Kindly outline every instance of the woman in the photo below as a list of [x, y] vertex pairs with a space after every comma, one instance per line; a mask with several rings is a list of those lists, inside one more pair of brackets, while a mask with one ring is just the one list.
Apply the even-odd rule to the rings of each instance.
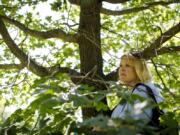
[[[145, 100], [145, 102], [139, 100], [136, 100], [132, 103], [126, 102], [121, 103], [116, 107], [112, 113], [111, 117], [114, 118], [128, 118], [139, 119], [144, 120], [145, 123], [148, 123], [152, 121], [153, 113], [153, 108], [152, 106], [148, 108], [146, 107], [147, 103], [153, 103], [151, 102], [146, 102], [147, 101], [154, 100], [158, 103], [163, 101], [163, 99], [158, 90], [153, 84], [151, 75], [149, 71], [146, 63], [145, 60], [137, 58], [130, 54], [126, 54], [121, 57], [121, 60], [119, 70], [119, 78], [121, 83], [129, 87], [131, 90], [125, 92], [129, 93], [130, 97], [133, 97], [130, 95], [138, 95], [142, 97], [149, 100]], [[155, 99], [153, 99], [152, 95], [153, 95]]]

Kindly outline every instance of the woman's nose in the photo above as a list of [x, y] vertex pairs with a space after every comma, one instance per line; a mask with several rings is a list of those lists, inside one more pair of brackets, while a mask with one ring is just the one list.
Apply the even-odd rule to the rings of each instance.
[[125, 68], [124, 67], [120, 67], [120, 71], [125, 71]]

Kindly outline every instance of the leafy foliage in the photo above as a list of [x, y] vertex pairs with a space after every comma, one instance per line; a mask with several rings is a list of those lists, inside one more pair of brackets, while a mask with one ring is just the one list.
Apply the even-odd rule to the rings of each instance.
[[[20, 69], [2, 70], [0, 77], [0, 134], [16, 135], [25, 134], [34, 135], [38, 134], [42, 135], [69, 134], [112, 134], [132, 135], [142, 131], [148, 134], [155, 134], [152, 128], [145, 125], [142, 121], [130, 119], [113, 119], [106, 116], [102, 113], [115, 108], [122, 98], [132, 102], [138, 97], [129, 98], [126, 94], [127, 88], [113, 82], [104, 82], [110, 85], [107, 90], [96, 89], [95, 86], [90, 86], [85, 84], [81, 84], [82, 79], [75, 85], [69, 73], [65, 74], [56, 74], [55, 76], [39, 77], [30, 72], [27, 68]], [[109, 16], [101, 13], [101, 49], [103, 57], [103, 68], [105, 75], [119, 66], [119, 59], [123, 52], [128, 52], [141, 51], [152, 43], [156, 38], [179, 21], [180, 5], [176, 3], [164, 6], [159, 5], [140, 12], [136, 12], [119, 16]], [[52, 1], [44, 0], [20, 0], [16, 1], [8, 0], [0, 0], [0, 15], [7, 16], [20, 22], [30, 29], [43, 32], [54, 29], [58, 29], [63, 31], [67, 34], [73, 34], [79, 31], [78, 27], [80, 22], [80, 7], [73, 5], [66, 0], [56, 0]], [[57, 64], [62, 67], [66, 67], [80, 71], [81, 61], [79, 54], [79, 46], [75, 43], [68, 43], [60, 39], [52, 38], [46, 40], [29, 35], [12, 24], [5, 22], [6, 26], [12, 38], [20, 49], [39, 64], [46, 67], [53, 66]], [[148, 61], [155, 81], [162, 92], [165, 102], [159, 105], [168, 112], [160, 118], [162, 125], [170, 127], [170, 129], [164, 129], [163, 133], [169, 132], [180, 124], [180, 118], [179, 101], [180, 95], [179, 86], [180, 82], [179, 73], [180, 58], [178, 53], [168, 53], [161, 56], [155, 57], [152, 61]], [[18, 64], [21, 62], [12, 54], [0, 35], [0, 64], [9, 64], [14, 63]], [[145, 3], [158, 2], [154, 0], [135, 0], [122, 3], [115, 7], [116, 10], [121, 10], [146, 6]], [[168, 47], [178, 46], [180, 35], [179, 33], [162, 45]], [[97, 115], [91, 118], [83, 119], [83, 109], [94, 108]], [[92, 4], [95, 0], [83, 0], [80, 4], [87, 6]], [[107, 98], [107, 104], [102, 101]]]

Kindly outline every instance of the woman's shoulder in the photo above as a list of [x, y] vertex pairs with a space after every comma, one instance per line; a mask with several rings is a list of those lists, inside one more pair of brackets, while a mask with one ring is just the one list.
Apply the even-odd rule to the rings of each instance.
[[161, 94], [161, 89], [158, 87], [153, 83], [150, 82], [146, 84], [151, 88], [154, 95], [158, 103], [161, 102], [165, 101], [164, 100], [163, 96]]
[[155, 83], [149, 82], [147, 83], [142, 83], [138, 85], [134, 88], [134, 92], [132, 92], [139, 95], [143, 95], [143, 97], [148, 97], [148, 90], [150, 89], [155, 97], [157, 101], [158, 102], [162, 102], [164, 100], [161, 94], [159, 89], [153, 84]]
[[155, 83], [149, 82], [145, 83], [139, 83], [133, 88], [136, 90], [143, 91], [147, 91], [145, 90], [150, 89], [154, 91], [154, 90], [158, 90], [158, 88], [153, 84]]
[[145, 86], [146, 86], [146, 84], [140, 83], [136, 85], [132, 91], [132, 95], [133, 94], [139, 95], [143, 97], [148, 97], [147, 90]]

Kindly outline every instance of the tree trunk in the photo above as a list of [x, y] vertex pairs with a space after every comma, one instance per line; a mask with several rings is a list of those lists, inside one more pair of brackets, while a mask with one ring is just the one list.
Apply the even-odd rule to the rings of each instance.
[[[79, 47], [81, 65], [80, 69], [82, 74], [87, 74], [87, 72], [90, 76], [91, 77], [95, 78], [98, 77], [103, 77], [103, 65], [101, 49], [100, 28], [100, 11], [102, 3], [97, 0], [81, 0], [80, 3], [80, 16], [79, 33], [80, 37], [78, 41]], [[85, 119], [96, 115], [96, 113], [95, 108], [83, 108], [83, 118]]]
[[101, 49], [100, 32], [100, 14], [101, 2], [100, 2], [97, 0], [85, 0], [87, 1], [82, 0], [80, 6], [81, 11], [80, 12], [80, 19], [79, 32], [80, 36], [79, 41], [79, 48], [81, 65], [80, 69], [82, 74], [85, 74], [91, 71], [95, 74], [102, 77], [103, 75], [102, 67], [103, 68], [102, 62], [103, 64], [102, 57]]

